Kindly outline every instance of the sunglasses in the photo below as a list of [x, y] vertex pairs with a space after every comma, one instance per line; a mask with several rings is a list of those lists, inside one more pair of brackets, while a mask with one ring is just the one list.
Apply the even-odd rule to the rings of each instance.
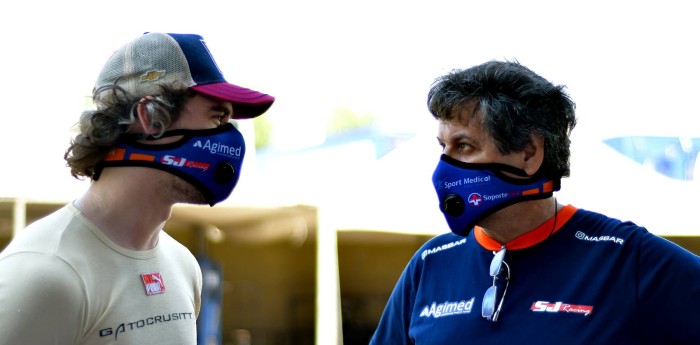
[[[510, 277], [510, 270], [508, 265], [504, 260], [506, 249], [504, 245], [502, 249], [495, 253], [490, 265], [490, 274], [493, 279], [493, 285], [485, 292], [482, 304], [482, 316], [489, 321], [496, 322], [500, 313], [503, 302], [508, 288]], [[506, 272], [503, 278], [505, 281], [505, 288], [497, 306], [496, 303], [498, 292], [497, 281], [503, 272]]]

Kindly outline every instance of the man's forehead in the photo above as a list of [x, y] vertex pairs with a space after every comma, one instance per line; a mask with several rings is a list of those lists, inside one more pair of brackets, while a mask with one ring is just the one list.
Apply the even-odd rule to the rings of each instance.
[[453, 108], [450, 114], [449, 119], [453, 121], [457, 121], [464, 125], [480, 125], [483, 119], [483, 115], [477, 100], [472, 100], [457, 106]]

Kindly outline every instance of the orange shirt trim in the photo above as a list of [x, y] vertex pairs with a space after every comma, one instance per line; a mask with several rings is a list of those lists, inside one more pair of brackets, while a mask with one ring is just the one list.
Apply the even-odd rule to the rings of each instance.
[[[556, 216], [551, 218], [543, 224], [533, 230], [526, 233], [506, 244], [506, 250], [516, 250], [530, 247], [543, 241], [556, 232], [572, 217], [577, 210], [577, 208], [571, 205], [566, 205], [559, 210]], [[501, 249], [502, 244], [496, 240], [488, 236], [480, 226], [474, 226], [474, 232], [475, 238], [480, 245], [486, 249], [494, 251]], [[556, 217], [556, 225], [553, 223]]]

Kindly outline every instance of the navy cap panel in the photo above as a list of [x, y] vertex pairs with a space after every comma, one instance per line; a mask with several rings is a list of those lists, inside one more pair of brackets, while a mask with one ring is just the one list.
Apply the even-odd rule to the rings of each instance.
[[208, 49], [204, 40], [201, 36], [193, 34], [176, 34], [168, 33], [172, 38], [176, 40], [188, 61], [192, 77], [196, 84], [199, 85], [214, 83], [226, 82], [220, 70]]

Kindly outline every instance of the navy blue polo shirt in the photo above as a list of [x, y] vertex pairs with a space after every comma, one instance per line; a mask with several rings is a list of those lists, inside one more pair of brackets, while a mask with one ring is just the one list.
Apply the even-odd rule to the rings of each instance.
[[700, 257], [630, 222], [624, 222], [568, 205], [558, 212], [555, 228], [553, 219], [506, 245], [505, 261], [510, 269], [510, 280], [498, 320], [494, 323], [481, 316], [483, 293], [494, 283], [488, 268], [495, 252], [503, 245], [488, 237], [478, 226], [465, 238], [450, 233], [437, 236], [422, 246], [409, 262], [394, 289], [370, 344], [570, 344], [627, 344], [700, 344]]

